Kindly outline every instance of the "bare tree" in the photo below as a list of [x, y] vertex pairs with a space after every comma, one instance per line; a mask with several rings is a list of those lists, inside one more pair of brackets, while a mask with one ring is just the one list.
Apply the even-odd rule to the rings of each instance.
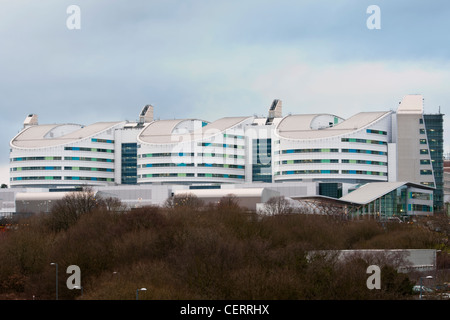
[[95, 197], [94, 191], [90, 187], [86, 187], [81, 191], [79, 191], [68, 194], [58, 201], [56, 203], [53, 207], [48, 218], [48, 223], [50, 228], [55, 231], [66, 230], [71, 226], [76, 223], [79, 217], [90, 212], [99, 205], [99, 201]]
[[288, 200], [283, 196], [276, 196], [278, 197], [273, 197], [268, 200], [264, 205], [264, 213], [271, 215], [290, 214], [294, 212], [294, 211]]
[[235, 211], [240, 209], [239, 203], [239, 199], [234, 195], [233, 194], [229, 194], [227, 195], [222, 197], [219, 201], [217, 205], [217, 209], [220, 211]]
[[167, 208], [176, 209], [198, 209], [204, 206], [204, 202], [195, 195], [190, 193], [187, 193], [183, 194], [178, 194], [168, 198], [165, 202], [164, 206]]

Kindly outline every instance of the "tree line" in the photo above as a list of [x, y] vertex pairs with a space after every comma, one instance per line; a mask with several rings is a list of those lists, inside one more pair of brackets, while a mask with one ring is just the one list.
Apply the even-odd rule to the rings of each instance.
[[[315, 250], [366, 249], [396, 249], [439, 248], [448, 253], [448, 245], [443, 239], [443, 234], [418, 225], [402, 224], [391, 224], [386, 227], [373, 220], [344, 221], [325, 215], [297, 214], [282, 210], [272, 214], [260, 215], [242, 208], [235, 197], [228, 196], [213, 204], [206, 204], [194, 196], [183, 195], [169, 198], [163, 206], [152, 206], [130, 209], [114, 198], [96, 198], [91, 189], [67, 196], [55, 205], [49, 213], [36, 214], [17, 223], [18, 227], [0, 235], [0, 251], [2, 255], [0, 266], [0, 298], [37, 299], [55, 299], [55, 270], [49, 263], [59, 263], [59, 299], [133, 299], [136, 288], [147, 287], [139, 299], [245, 299], [411, 299], [414, 282], [408, 274], [398, 273], [390, 261], [379, 261], [382, 277], [380, 290], [369, 290], [366, 285], [368, 262], [357, 256], [341, 261], [334, 257], [317, 255], [312, 260], [309, 253]], [[83, 291], [67, 288], [65, 271], [68, 265], [80, 266]], [[275, 203], [273, 208], [282, 209], [283, 203]]]

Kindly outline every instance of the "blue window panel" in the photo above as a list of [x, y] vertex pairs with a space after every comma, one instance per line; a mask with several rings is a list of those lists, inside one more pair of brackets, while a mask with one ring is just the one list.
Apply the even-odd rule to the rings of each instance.
[[186, 166], [186, 164], [184, 163], [181, 163], [177, 164], [177, 166]]
[[290, 174], [294, 174], [294, 171], [288, 171], [285, 173]]
[[112, 169], [108, 168], [105, 170], [108, 172], [112, 172]]
[[112, 162], [112, 159], [107, 159], [107, 162]]
[[349, 173], [352, 174], [356, 174], [356, 170], [349, 170]]
[[294, 150], [290, 149], [291, 150], [286, 150], [286, 153], [294, 153]]
[[356, 153], [356, 149], [349, 149], [349, 152], [352, 153]]
[[96, 181], [98, 179], [96, 177], [92, 177], [91, 180]]
[[322, 170], [321, 173], [328, 173], [329, 175], [330, 171], [331, 170]]
[[54, 170], [54, 167], [45, 167], [45, 170]]
[[152, 164], [146, 164], [146, 167], [152, 167]]

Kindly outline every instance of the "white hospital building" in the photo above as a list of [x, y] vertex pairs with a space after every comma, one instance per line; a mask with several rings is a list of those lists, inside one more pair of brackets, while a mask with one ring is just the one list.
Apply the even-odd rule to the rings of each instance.
[[[153, 105], [143, 107], [138, 121], [99, 122], [87, 125], [67, 123], [55, 124], [39, 124], [37, 115], [31, 114], [26, 118], [22, 130], [10, 141], [10, 190], [16, 190], [16, 198], [31, 196], [32, 191], [47, 192], [67, 191], [75, 187], [88, 185], [108, 194], [114, 194], [131, 205], [160, 204], [169, 196], [180, 190], [188, 190], [199, 193], [212, 189], [223, 193], [234, 189], [265, 188], [283, 196], [300, 199], [306, 197], [320, 196], [339, 199], [358, 191], [361, 186], [373, 183], [384, 183], [383, 195], [403, 188], [405, 193], [397, 206], [405, 214], [432, 214], [436, 191], [439, 187], [433, 157], [434, 148], [430, 145], [421, 95], [406, 95], [394, 111], [390, 110], [357, 113], [348, 119], [332, 114], [321, 113], [282, 115], [282, 101], [275, 99], [268, 109], [267, 117], [245, 116], [226, 117], [211, 122], [201, 119], [155, 120], [153, 116]], [[360, 210], [371, 210], [363, 204]]]

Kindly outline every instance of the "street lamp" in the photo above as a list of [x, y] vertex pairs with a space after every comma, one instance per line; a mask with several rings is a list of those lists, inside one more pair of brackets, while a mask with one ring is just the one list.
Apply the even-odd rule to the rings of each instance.
[[56, 263], [50, 263], [50, 265], [55, 265], [56, 269], [56, 300], [58, 300], [58, 264]]
[[421, 301], [422, 297], [422, 288], [423, 290], [422, 285], [422, 280], [423, 278], [427, 279], [431, 279], [434, 277], [430, 276], [425, 276], [427, 277], [420, 277], [420, 286], [419, 284], [420, 288], [420, 294], [419, 298]]
[[136, 292], [136, 300], [139, 300], [138, 293], [140, 291], [145, 291], [148, 289], [144, 288], [140, 288], [142, 289], [137, 289]]

